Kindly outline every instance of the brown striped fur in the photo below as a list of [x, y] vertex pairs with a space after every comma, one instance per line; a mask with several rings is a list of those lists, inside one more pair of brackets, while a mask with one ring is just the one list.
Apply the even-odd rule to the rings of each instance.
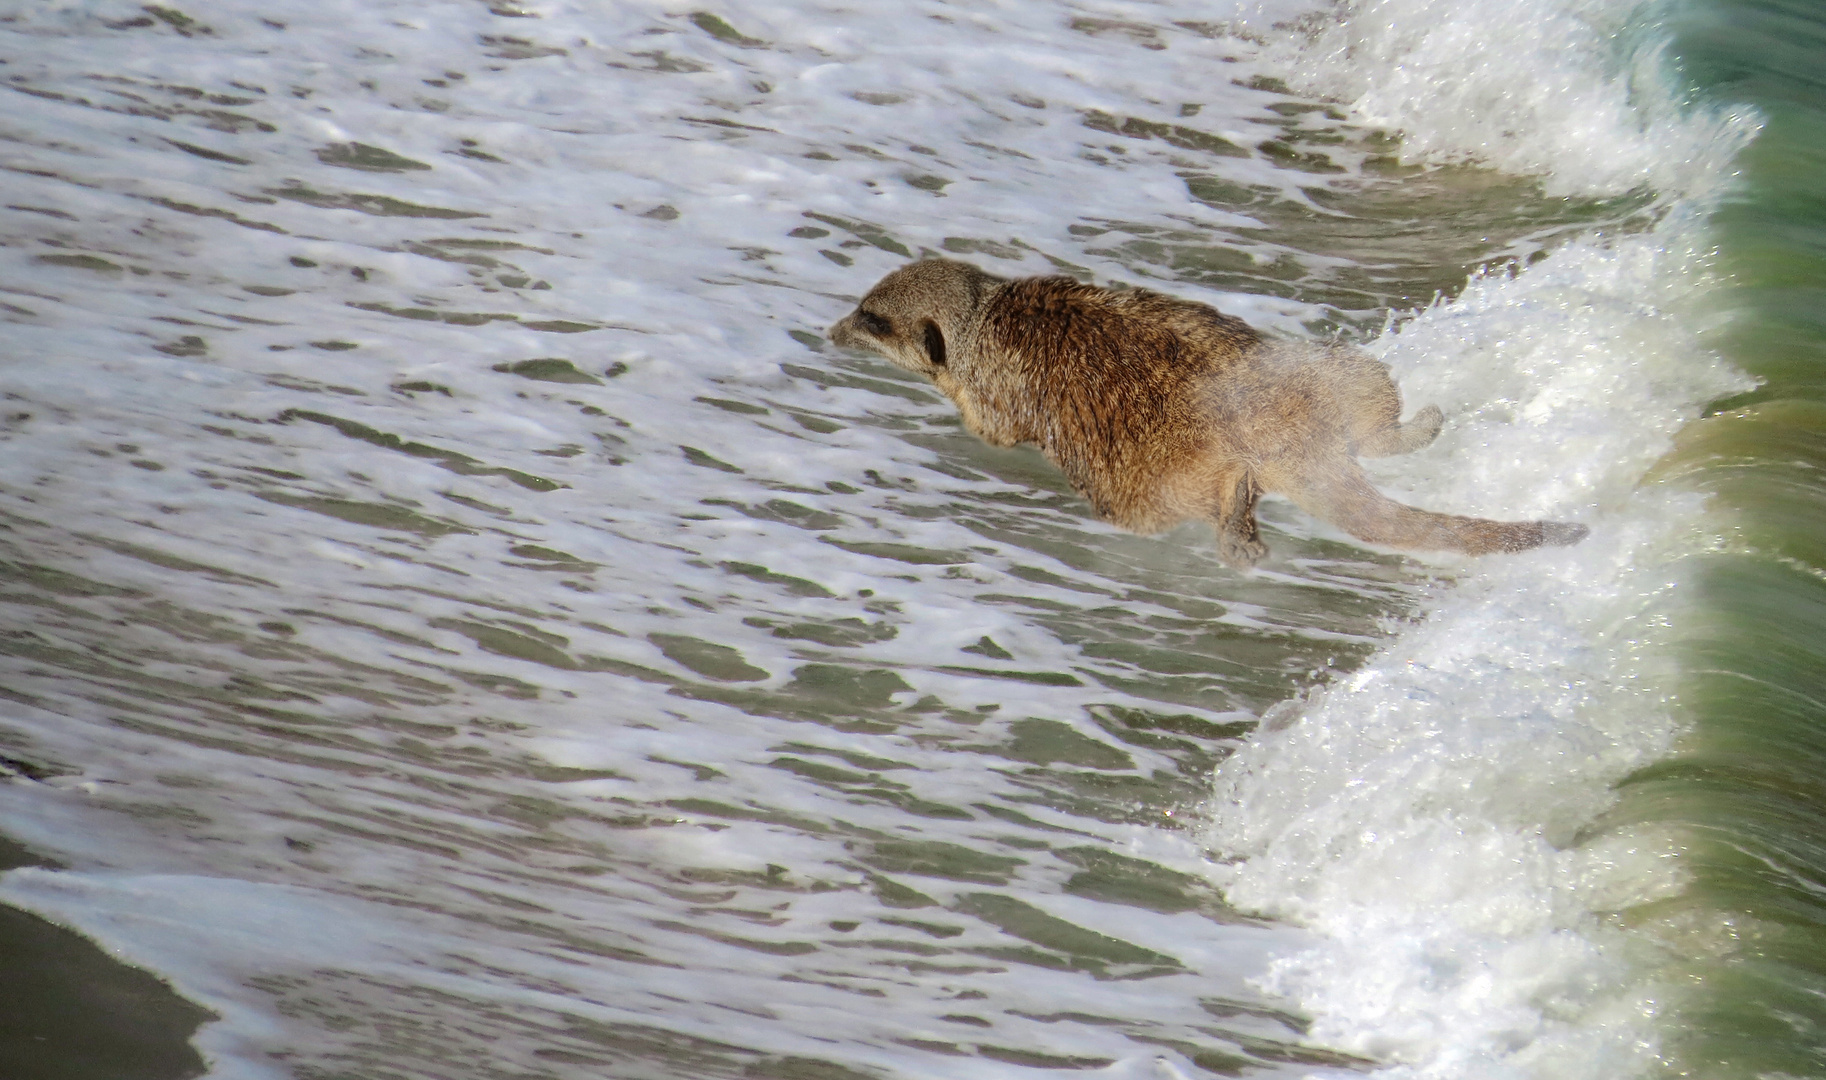
[[930, 379], [958, 405], [966, 427], [995, 446], [1036, 443], [1104, 519], [1135, 532], [1155, 532], [1191, 518], [1209, 519], [1217, 530], [1220, 557], [1231, 566], [1250, 567], [1266, 555], [1253, 512], [1261, 494], [1275, 492], [1366, 542], [1401, 548], [1451, 549], [1476, 554], [1575, 543], [1588, 533], [1584, 525], [1549, 522], [1503, 522], [1429, 512], [1391, 501], [1371, 486], [1355, 459], [1408, 452], [1431, 443], [1442, 425], [1441, 411], [1430, 405], [1402, 424], [1400, 398], [1385, 365], [1345, 346], [1265, 340], [1244, 322], [1203, 305], [1140, 289], [1109, 290], [1058, 277], [1005, 280], [958, 261], [930, 258], [892, 272], [829, 331], [834, 344], [869, 350]]

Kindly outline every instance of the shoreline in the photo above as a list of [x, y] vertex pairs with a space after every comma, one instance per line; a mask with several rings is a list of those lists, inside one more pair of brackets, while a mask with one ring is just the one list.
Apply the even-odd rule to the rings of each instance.
[[[169, 985], [145, 971], [120, 963], [89, 939], [41, 917], [0, 904], [0, 1074], [14, 1080], [191, 1080], [209, 1069], [190, 1041], [202, 1023], [216, 1019], [214, 1014], [178, 995]], [[64, 867], [0, 835], [0, 873], [25, 866], [56, 870]]]

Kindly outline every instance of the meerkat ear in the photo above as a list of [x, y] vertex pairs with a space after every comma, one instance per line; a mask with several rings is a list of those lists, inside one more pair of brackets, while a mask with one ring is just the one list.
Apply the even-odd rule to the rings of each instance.
[[945, 367], [947, 362], [946, 344], [942, 333], [934, 321], [926, 320], [923, 327], [925, 349], [932, 364], [939, 367]]

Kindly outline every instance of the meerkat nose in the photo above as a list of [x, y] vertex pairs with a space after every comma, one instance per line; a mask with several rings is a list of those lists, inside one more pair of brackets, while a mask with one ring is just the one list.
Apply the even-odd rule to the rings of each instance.
[[854, 327], [854, 312], [839, 320], [828, 329], [827, 336], [832, 343], [840, 347], [857, 347], [862, 344], [857, 339]]

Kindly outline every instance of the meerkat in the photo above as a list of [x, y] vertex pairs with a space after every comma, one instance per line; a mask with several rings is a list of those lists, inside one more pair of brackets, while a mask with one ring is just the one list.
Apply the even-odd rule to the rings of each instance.
[[888, 273], [828, 334], [834, 345], [870, 351], [929, 379], [958, 407], [965, 427], [994, 446], [1035, 443], [1103, 519], [1127, 530], [1152, 534], [1188, 519], [1207, 519], [1216, 529], [1219, 556], [1228, 566], [1250, 568], [1268, 554], [1254, 514], [1261, 495], [1275, 492], [1364, 542], [1396, 548], [1454, 550], [1476, 555], [1576, 543], [1589, 533], [1585, 525], [1545, 521], [1507, 522], [1431, 512], [1392, 501], [1373, 487], [1356, 459], [1416, 451], [1437, 437], [1444, 415], [1431, 405], [1401, 423], [1401, 399], [1385, 364], [1343, 345], [1267, 340], [1244, 322], [1206, 305], [1140, 289], [1111, 290], [1060, 277], [1004, 280], [963, 262], [933, 257]]

